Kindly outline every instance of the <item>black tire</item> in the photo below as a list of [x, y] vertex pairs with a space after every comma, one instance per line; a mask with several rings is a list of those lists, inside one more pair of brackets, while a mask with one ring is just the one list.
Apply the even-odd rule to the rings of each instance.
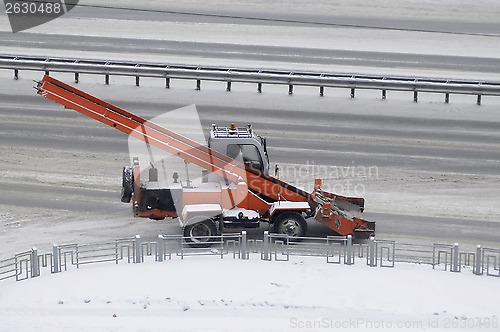
[[[305, 236], [307, 232], [307, 223], [303, 216], [299, 213], [290, 211], [281, 213], [275, 220], [273, 226], [273, 231], [278, 234], [287, 235], [290, 240], [293, 240], [296, 238]], [[301, 239], [295, 239], [296, 241]]]
[[196, 216], [189, 218], [186, 222], [188, 225], [184, 227], [183, 232], [186, 241], [191, 247], [196, 248], [207, 248], [211, 246], [213, 241], [213, 237], [218, 235], [216, 224], [210, 219], [204, 216]]
[[134, 184], [133, 168], [129, 166], [125, 166], [124, 168], [123, 166], [122, 176], [122, 180], [121, 201], [124, 203], [129, 203], [131, 200], [133, 192]]

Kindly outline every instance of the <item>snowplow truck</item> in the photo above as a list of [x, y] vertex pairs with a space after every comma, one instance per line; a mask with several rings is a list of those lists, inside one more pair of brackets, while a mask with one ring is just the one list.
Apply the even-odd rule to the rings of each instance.
[[[348, 197], [324, 191], [321, 179], [314, 179], [314, 189], [310, 193], [270, 175], [270, 167], [265, 138], [257, 135], [250, 126], [238, 127], [233, 124], [227, 127], [212, 126], [208, 140], [208, 145], [204, 145], [86, 93], [47, 75], [34, 87], [40, 95], [127, 134], [151, 146], [158, 148], [182, 160], [186, 166], [186, 180], [180, 181], [178, 172], [172, 174], [173, 181], [168, 182], [159, 180], [158, 169], [153, 165], [142, 173], [139, 158], [133, 158], [132, 165], [123, 168], [121, 201], [132, 204], [134, 216], [155, 219], [178, 218], [186, 240], [194, 246], [202, 246], [210, 243], [212, 237], [229, 228], [258, 228], [262, 222], [271, 224], [273, 231], [291, 239], [298, 239], [306, 236], [308, 221], [315, 220], [325, 225], [336, 233], [343, 236], [351, 235], [355, 238], [366, 238], [375, 233], [375, 223], [362, 219], [359, 215], [364, 209], [364, 198]], [[191, 163], [204, 170], [199, 184], [189, 180], [188, 167]]]

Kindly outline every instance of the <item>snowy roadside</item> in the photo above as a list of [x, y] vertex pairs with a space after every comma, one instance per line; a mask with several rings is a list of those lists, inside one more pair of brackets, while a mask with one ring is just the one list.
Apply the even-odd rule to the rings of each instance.
[[163, 330], [174, 331], [316, 331], [337, 329], [368, 330], [442, 331], [463, 328], [468, 331], [497, 331], [499, 326], [500, 299], [491, 292], [498, 284], [498, 278], [474, 276], [469, 270], [458, 274], [435, 270], [426, 265], [397, 264], [395, 268], [370, 268], [361, 263], [352, 266], [327, 264], [323, 258], [295, 257], [289, 262], [266, 262], [254, 257], [247, 261], [209, 257], [188, 257], [183, 260], [174, 260], [161, 263], [94, 265], [20, 282], [9, 281], [2, 284], [0, 290], [0, 320], [3, 329], [11, 331], [155, 331]]

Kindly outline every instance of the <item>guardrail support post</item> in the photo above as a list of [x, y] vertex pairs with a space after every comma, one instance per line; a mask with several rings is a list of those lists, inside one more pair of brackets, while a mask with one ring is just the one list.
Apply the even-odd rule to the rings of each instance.
[[288, 94], [291, 95], [293, 94], [293, 85], [290, 84], [289, 87]]
[[50, 72], [49, 71], [45, 71], [45, 75], [50, 76]]
[[450, 96], [449, 93], [446, 93], [445, 96], [445, 103], [448, 104], [450, 100]]
[[105, 77], [105, 85], [109, 85], [109, 74], [106, 74]]
[[270, 260], [269, 258], [270, 256], [269, 233], [268, 231], [264, 231], [263, 244], [262, 260]]
[[418, 101], [418, 91], [414, 91], [413, 98], [414, 102], [417, 103]]
[[387, 91], [386, 90], [382, 90], [382, 100], [385, 100], [387, 95]]
[[165, 84], [165, 88], [168, 89], [170, 88], [170, 78], [166, 78], [165, 81], [166, 79]]
[[262, 83], [258, 83], [257, 88], [258, 93], [262, 93]]
[[324, 86], [320, 86], [319, 91], [320, 98], [321, 97], [325, 96], [324, 95]]
[[61, 272], [60, 259], [60, 251], [59, 247], [55, 244], [53, 246], [53, 251], [52, 255], [53, 259], [53, 269], [52, 273], [57, 273]]
[[141, 77], [137, 76], [135, 78], [135, 84], [138, 88], [140, 85], [140, 78]]
[[480, 245], [478, 245], [476, 249], [475, 262], [474, 270], [473, 271], [475, 275], [482, 275], [483, 273], [483, 260], [482, 249]]
[[369, 250], [368, 254], [369, 264], [370, 267], [376, 267], [377, 262], [376, 260], [375, 243], [375, 239], [372, 235], [369, 240]]
[[460, 265], [459, 258], [460, 254], [459, 249], [459, 245], [460, 244], [456, 243], [453, 245], [452, 252], [453, 252], [452, 265], [450, 271], [453, 272], [460, 272]]
[[478, 95], [477, 98], [477, 105], [481, 105], [481, 101], [482, 95]]
[[354, 263], [353, 248], [352, 239], [352, 235], [348, 235], [347, 237], [346, 248], [346, 254], [344, 263], [347, 265], [351, 265]]
[[231, 83], [233, 82], [228, 81], [227, 83], [226, 92], [231, 92]]
[[244, 229], [241, 234], [241, 254], [240, 258], [243, 260], [247, 260], [248, 258], [248, 254], [247, 237], [247, 233]]
[[74, 79], [75, 83], [79, 83], [79, 73], [75, 73], [74, 75]]
[[156, 260], [159, 262], [163, 262], [164, 260], [165, 248], [164, 237], [160, 234], [159, 236], [158, 234], [157, 250]]
[[201, 90], [201, 80], [197, 79], [199, 80], [196, 80], [196, 89], [194, 89], [198, 91]]
[[141, 254], [142, 248], [141, 244], [140, 235], [136, 235], [134, 241], [135, 250], [134, 251], [134, 263], [141, 263], [142, 259], [142, 255]]
[[350, 98], [355, 98], [355, 88], [351, 88], [350, 91]]
[[19, 74], [18, 76], [19, 72], [18, 69], [14, 69], [14, 79], [17, 80], [18, 80], [19, 76]]
[[40, 275], [39, 266], [38, 255], [37, 250], [36, 248], [32, 248], [30, 256], [31, 277], [32, 278], [38, 277]]

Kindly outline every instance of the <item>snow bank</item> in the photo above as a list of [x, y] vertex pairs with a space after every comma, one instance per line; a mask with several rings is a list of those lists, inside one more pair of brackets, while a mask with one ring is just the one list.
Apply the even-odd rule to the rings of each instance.
[[370, 268], [362, 264], [351, 266], [328, 264], [321, 258], [296, 258], [288, 262], [259, 261], [257, 256], [248, 261], [207, 257], [189, 257], [182, 260], [174, 260], [162, 263], [156, 263], [85, 266], [55, 275], [45, 275], [39, 278], [20, 282], [9, 281], [2, 284], [0, 290], [0, 323], [4, 331], [196, 331], [266, 331], [354, 329], [359, 331], [381, 329], [430, 330], [435, 331], [465, 327], [469, 330], [498, 330], [500, 313], [500, 299], [490, 291], [498, 288], [498, 278], [478, 277], [464, 270], [461, 274], [433, 270], [428, 266], [399, 264], [394, 268]]

